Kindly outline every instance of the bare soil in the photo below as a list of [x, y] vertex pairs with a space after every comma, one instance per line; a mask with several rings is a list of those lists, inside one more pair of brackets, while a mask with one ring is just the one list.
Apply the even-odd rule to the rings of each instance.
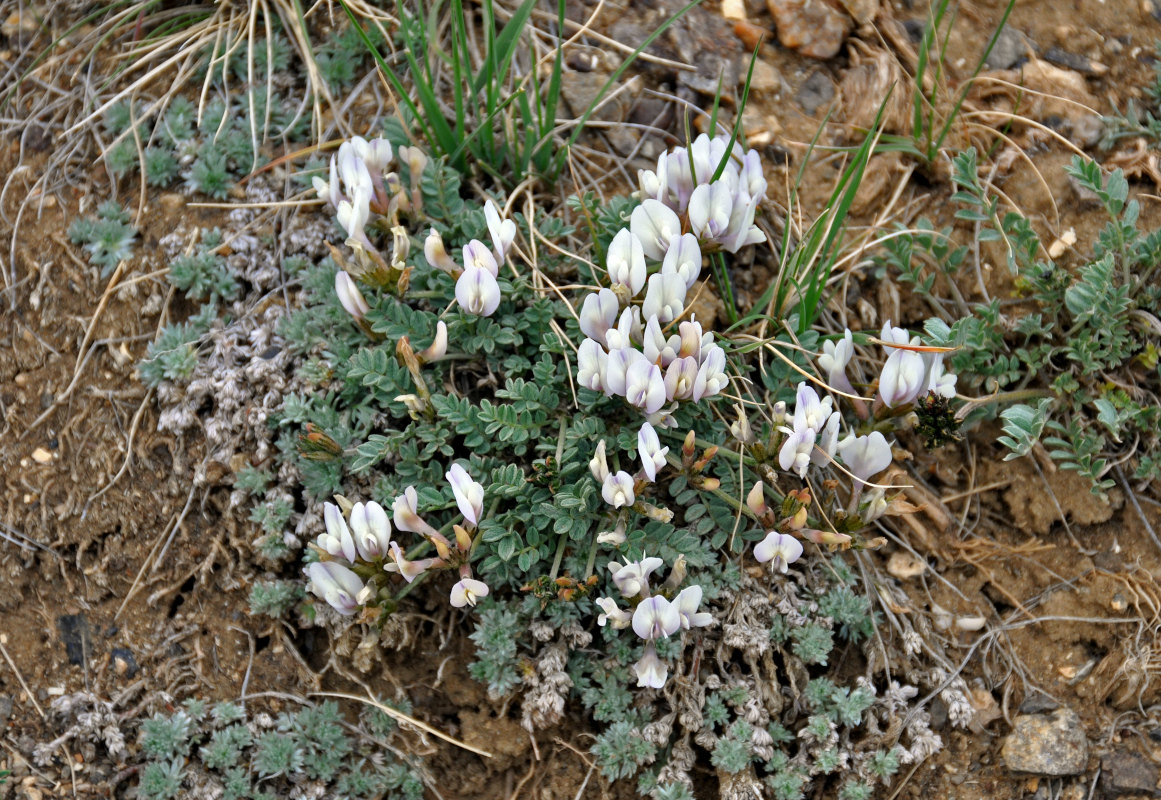
[[[0, 267], [9, 273], [0, 300], [0, 576], [0, 639], [6, 658], [0, 669], [0, 727], [0, 770], [58, 733], [40, 713], [56, 695], [86, 690], [107, 698], [131, 691], [131, 705], [150, 711], [191, 695], [219, 699], [271, 690], [293, 693], [352, 689], [353, 683], [325, 667], [328, 644], [316, 634], [248, 615], [246, 595], [260, 571], [245, 561], [255, 525], [228, 504], [231, 475], [191, 494], [191, 473], [205, 453], [197, 437], [159, 435], [157, 403], [134, 376], [134, 367], [163, 322], [189, 312], [169, 299], [156, 243], [180, 223], [222, 225], [224, 211], [163, 202], [152, 193], [136, 257], [115, 280], [102, 279], [64, 235], [70, 221], [110, 192], [102, 168], [17, 217], [22, 193], [46, 158], [12, 138], [0, 141], [0, 175], [11, 176], [0, 206], [5, 221]], [[1083, 479], [1030, 459], [1004, 463], [994, 427], [983, 427], [958, 444], [922, 458], [921, 477], [951, 517], [917, 514], [897, 536], [930, 566], [923, 576], [902, 582], [911, 604], [902, 613], [929, 614], [934, 603], [958, 615], [979, 614], [1005, 629], [982, 645], [976, 634], [951, 635], [948, 657], [963, 666], [985, 712], [977, 730], [954, 731], [943, 721], [944, 751], [910, 774], [899, 775], [887, 796], [956, 798], [1087, 797], [1102, 754], [1134, 751], [1161, 765], [1161, 631], [1161, 550], [1148, 525], [1161, 530], [1161, 505], [1153, 487], [1134, 504], [1119, 487], [1106, 506], [1091, 496]], [[444, 798], [632, 797], [627, 787], [610, 788], [593, 769], [588, 729], [572, 720], [530, 739], [513, 705], [492, 703], [465, 670], [473, 651], [465, 638], [427, 635], [385, 655], [385, 667], [363, 677], [376, 692], [403, 686], [423, 721], [495, 754], [489, 761], [442, 744], [423, 743]], [[1124, 106], [1151, 74], [1151, 46], [1161, 27], [1149, 2], [1110, 0], [1097, 4], [1022, 0], [1009, 21], [1043, 52], [1055, 47], [1106, 68], [1079, 78], [1102, 114]], [[770, 43], [760, 53], [779, 80], [753, 97], [754, 115], [769, 126], [768, 156], [790, 163], [769, 170], [772, 187], [791, 177], [830, 103], [807, 112], [796, 98], [808, 80], [843, 97], [844, 82], [891, 48], [869, 27], [836, 58], [821, 63]], [[1071, 151], [1040, 128], [1020, 125], [1007, 132], [1029, 158], [1013, 156], [995, 183], [1041, 227], [1055, 235], [1074, 227], [1082, 244], [1091, 240], [1101, 216], [1080, 202], [1062, 173]], [[1050, 782], [1010, 773], [998, 753], [1011, 720], [1038, 692], [1078, 712], [1095, 747], [1087, 775]], [[876, 157], [856, 211], [866, 225], [899, 193], [893, 208], [952, 224], [944, 172], [907, 169], [898, 157]], [[133, 781], [115, 782], [119, 767], [96, 753], [75, 753], [70, 769], [22, 771], [0, 790], [0, 797], [122, 797]], [[950, 43], [953, 73], [962, 78], [1000, 18], [1002, 2], [964, 3]], [[855, 323], [881, 326], [874, 309], [893, 309], [895, 322], [916, 325], [928, 309], [857, 277], [846, 294]], [[1022, 106], [1009, 94], [972, 92], [974, 108], [1017, 110], [1073, 139], [1086, 114], [1076, 106]], [[803, 186], [808, 210], [823, 204], [839, 165], [833, 160], [811, 169]], [[985, 280], [993, 297], [1011, 291], [1001, 258], [985, 250]], [[599, 19], [597, 29], [610, 30], [620, 20], [644, 26], [654, 12], [631, 5]], [[853, 97], [831, 119], [853, 135], [862, 117]], [[923, 4], [898, 3], [886, 15], [902, 24], [923, 19]], [[758, 268], [738, 278], [742, 302], [763, 290]], [[1143, 199], [1143, 218], [1153, 228], [1161, 221], [1155, 199]], [[752, 7], [750, 19], [771, 30], [770, 14]], [[711, 44], [727, 52], [748, 50], [740, 41]], [[893, 544], [880, 553], [882, 568], [897, 549]], [[130, 652], [134, 665], [114, 658], [114, 650]], [[980, 297], [972, 282], [963, 287], [969, 301]], [[983, 135], [956, 129], [965, 142]]]

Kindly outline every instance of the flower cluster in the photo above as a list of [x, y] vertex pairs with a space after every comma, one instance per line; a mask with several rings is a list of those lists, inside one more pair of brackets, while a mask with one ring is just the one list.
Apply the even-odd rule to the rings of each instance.
[[[487, 584], [473, 578], [469, 558], [473, 537], [483, 513], [484, 490], [460, 464], [453, 464], [446, 475], [465, 523], [453, 525], [454, 543], [418, 515], [418, 495], [414, 487], [409, 487], [394, 500], [390, 516], [377, 502], [357, 503], [350, 507], [348, 525], [339, 506], [327, 502], [324, 507], [325, 530], [314, 543], [320, 559], [306, 566], [310, 591], [344, 615], [352, 615], [362, 607], [373, 606], [386, 597], [389, 573], [399, 574], [408, 584], [430, 569], [457, 568], [461, 579], [451, 588], [450, 601], [455, 608], [475, 604], [477, 599], [490, 593]], [[393, 536], [393, 522], [395, 530], [419, 534], [437, 552], [434, 558], [410, 559]]]
[[[723, 250], [735, 253], [743, 246], [764, 241], [765, 237], [754, 223], [757, 206], [764, 199], [767, 185], [757, 151], [746, 151], [735, 141], [731, 147], [729, 136], [710, 137], [703, 133], [687, 148], [678, 148], [659, 156], [656, 171], [641, 170], [638, 174], [639, 192], [644, 201], [632, 216], [632, 230], [642, 240], [647, 257], [660, 259], [669, 251], [675, 231], [683, 229], [678, 215], [686, 215], [689, 230], [704, 252]], [[722, 171], [715, 179], [719, 166]]]
[[432, 227], [425, 242], [424, 251], [425, 258], [432, 267], [446, 271], [456, 279], [455, 294], [457, 302], [465, 312], [484, 317], [491, 316], [499, 306], [501, 294], [498, 282], [499, 266], [504, 264], [516, 234], [516, 222], [501, 217], [494, 203], [490, 199], [485, 202], [484, 212], [492, 244], [491, 248], [481, 241], [473, 239], [462, 249], [463, 265], [462, 269], [447, 252], [440, 234]]
[[[638, 600], [633, 611], [621, 609], [613, 597], [602, 597], [596, 601], [602, 612], [597, 619], [600, 626], [610, 625], [614, 629], [631, 628], [645, 643], [642, 657], [634, 665], [639, 687], [663, 688], [668, 676], [668, 665], [659, 658], [655, 644], [657, 640], [669, 637], [681, 631], [711, 625], [714, 617], [707, 612], [698, 612], [704, 590], [698, 585], [690, 585], [669, 599], [664, 594], [651, 592], [649, 578], [663, 563], [661, 558], [646, 557], [639, 561], [622, 564], [610, 561], [608, 568], [614, 583], [625, 600]], [[674, 591], [685, 570], [676, 564], [664, 589]]]
[[[728, 386], [725, 353], [695, 319], [683, 320], [687, 295], [700, 278], [704, 254], [721, 250], [736, 252], [740, 247], [764, 239], [754, 222], [755, 209], [764, 197], [766, 186], [757, 153], [735, 146], [727, 159], [728, 138], [701, 136], [691, 146], [660, 155], [657, 172], [641, 171], [639, 178], [643, 200], [631, 215], [629, 227], [616, 232], [605, 255], [609, 286], [585, 297], [578, 321], [586, 338], [578, 349], [578, 382], [590, 389], [621, 397], [647, 415], [651, 423], [669, 426], [673, 402], [700, 400], [718, 394]], [[714, 173], [724, 159], [723, 173], [714, 181]], [[677, 322], [677, 332], [666, 332]]]

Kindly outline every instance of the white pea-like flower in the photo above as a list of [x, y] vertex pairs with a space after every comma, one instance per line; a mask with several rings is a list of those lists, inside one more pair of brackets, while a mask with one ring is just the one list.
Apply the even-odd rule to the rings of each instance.
[[605, 377], [609, 357], [605, 350], [594, 340], [586, 338], [578, 349], [578, 370], [577, 379], [581, 385], [594, 391], [605, 391]]
[[630, 368], [638, 362], [650, 364], [641, 352], [631, 347], [625, 347], [609, 350], [605, 376], [605, 388], [606, 394], [611, 395], [625, 396], [627, 375]]
[[668, 637], [681, 629], [681, 616], [676, 608], [671, 602], [661, 595], [654, 595], [641, 601], [633, 612], [632, 625], [634, 632], [641, 638], [647, 640], [654, 640]]
[[361, 320], [369, 310], [369, 306], [358, 287], [346, 271], [341, 270], [336, 273], [335, 288], [338, 299], [345, 311], [356, 320]]
[[468, 266], [456, 281], [455, 295], [460, 307], [467, 313], [485, 317], [491, 316], [498, 308], [501, 298], [500, 288], [495, 276], [487, 268]]
[[884, 435], [878, 431], [873, 431], [869, 434], [862, 436], [848, 436], [838, 443], [837, 450], [844, 463], [856, 479], [856, 485], [860, 485], [889, 466], [893, 460], [891, 448]]
[[348, 234], [348, 244], [354, 243], [369, 247], [370, 242], [365, 233], [364, 228], [369, 219], [370, 209], [369, 205], [373, 189], [369, 182], [355, 187], [349, 199], [342, 200], [338, 205], [336, 215], [340, 224]]
[[605, 440], [601, 439], [598, 443], [595, 449], [594, 455], [588, 464], [593, 478], [599, 482], [604, 483], [610, 473], [606, 456], [606, 445]]
[[392, 562], [384, 567], [385, 571], [400, 573], [407, 583], [411, 583], [433, 563], [433, 559], [408, 560], [397, 542], [392, 541], [390, 547]]
[[713, 344], [703, 352], [705, 356], [699, 368], [691, 397], [694, 402], [699, 402], [703, 398], [717, 395], [729, 385], [729, 378], [726, 372], [726, 362], [725, 353], [720, 346]]
[[382, 174], [387, 171], [393, 158], [393, 152], [390, 142], [384, 138], [378, 137], [369, 141], [357, 136], [350, 140], [358, 157], [362, 159], [369, 171]]
[[887, 359], [880, 376], [879, 391], [885, 405], [890, 408], [913, 402], [924, 387], [924, 380], [926, 376], [926, 368], [921, 354], [912, 350], [895, 349]]
[[658, 657], [655, 647], [651, 641], [645, 645], [642, 657], [634, 664], [633, 668], [637, 678], [637, 686], [641, 688], [649, 688], [660, 689], [664, 687], [668, 673], [668, 666]]
[[602, 497], [607, 503], [615, 508], [630, 506], [635, 502], [634, 481], [631, 475], [624, 471], [619, 471], [615, 474], [610, 473], [605, 476], [602, 487]]
[[603, 627], [607, 624], [614, 629], [624, 629], [631, 625], [632, 616], [628, 611], [621, 609], [612, 597], [602, 597], [595, 601], [602, 611], [598, 618], [598, 625]]
[[489, 233], [493, 243], [494, 253], [496, 261], [500, 263], [504, 263], [509, 248], [514, 240], [516, 233], [516, 223], [510, 219], [502, 219], [496, 206], [490, 198], [484, 204], [484, 213]]
[[324, 520], [326, 532], [320, 535], [316, 541], [318, 547], [329, 555], [336, 557], [341, 557], [352, 563], [357, 559], [357, 550], [355, 542], [338, 506], [329, 502], [324, 504]]
[[686, 285], [687, 289], [691, 289], [700, 277], [702, 266], [702, 253], [696, 236], [691, 233], [686, 233], [671, 242], [662, 262], [663, 271], [667, 269], [671, 269], [681, 276]]
[[657, 365], [651, 363], [642, 355], [627, 368], [625, 375], [625, 389], [624, 396], [629, 404], [651, 414], [657, 412], [666, 402], [666, 392], [663, 373]]
[[613, 291], [607, 288], [602, 288], [597, 292], [587, 295], [584, 300], [579, 315], [579, 325], [582, 332], [590, 339], [601, 344], [605, 344], [607, 331], [616, 325], [620, 305]]
[[326, 602], [339, 613], [345, 616], [353, 615], [361, 605], [358, 599], [364, 588], [363, 581], [353, 571], [333, 561], [308, 563], [305, 571], [309, 580], [309, 590], [315, 595]]
[[713, 623], [713, 615], [707, 612], [698, 612], [698, 608], [702, 599], [703, 591], [699, 585], [691, 585], [684, 589], [674, 598], [672, 605], [676, 610], [679, 616], [681, 628], [687, 630], [696, 627], [704, 627]]
[[803, 479], [810, 464], [816, 436], [814, 430], [810, 428], [800, 430], [794, 430], [789, 433], [779, 452], [779, 465], [785, 470], [797, 473]]
[[489, 588], [484, 582], [470, 578], [463, 578], [453, 586], [450, 595], [450, 602], [453, 607], [461, 608], [467, 606], [475, 606], [478, 599], [487, 596], [490, 592]]
[[644, 471], [650, 482], [655, 482], [658, 471], [666, 465], [665, 457], [669, 450], [668, 446], [662, 447], [658, 436], [654, 428], [649, 422], [644, 422], [639, 430], [638, 437], [638, 452]]
[[811, 462], [817, 466], [825, 466], [831, 462], [835, 455], [838, 442], [839, 427], [841, 416], [840, 412], [836, 411], [831, 414], [819, 435], [817, 445], [811, 452]]
[[770, 531], [764, 539], [754, 547], [754, 558], [761, 563], [770, 563], [772, 569], [786, 574], [790, 564], [798, 560], [804, 551], [801, 542], [791, 535]]
[[853, 389], [846, 374], [846, 369], [853, 356], [853, 335], [849, 329], [845, 329], [843, 337], [836, 341], [827, 340], [823, 344], [823, 352], [818, 358], [819, 367], [826, 375], [827, 385], [844, 392], [853, 393]]
[[956, 394], [955, 388], [957, 381], [957, 376], [951, 373], [946, 372], [944, 366], [944, 353], [925, 354], [924, 360], [927, 367], [927, 374], [924, 382], [926, 391], [933, 393], [937, 396], [949, 399], [954, 398]]
[[608, 567], [615, 585], [625, 598], [630, 599], [640, 594], [648, 585], [648, 577], [663, 565], [662, 559], [657, 557], [644, 557], [640, 561], [626, 562], [623, 566], [615, 562], [609, 562]]
[[645, 256], [642, 243], [628, 228], [619, 231], [613, 238], [607, 252], [606, 265], [611, 285], [624, 287], [628, 297], [635, 297], [645, 285], [646, 275]]
[[629, 306], [622, 311], [615, 327], [609, 327], [605, 334], [604, 341], [610, 352], [614, 350], [633, 347], [634, 343], [641, 340], [644, 330], [640, 320], [640, 309], [635, 306]]
[[795, 407], [792, 424], [795, 431], [800, 431], [809, 428], [816, 432], [820, 431], [826, 424], [833, 408], [833, 400], [830, 396], [820, 399], [816, 391], [805, 382], [800, 382], [797, 388]]
[[350, 514], [350, 526], [358, 553], [364, 561], [375, 561], [388, 556], [391, 543], [392, 528], [389, 517], [381, 505], [373, 501], [366, 503], [355, 503]]
[[674, 210], [663, 203], [653, 199], [646, 199], [631, 213], [630, 228], [632, 232], [641, 243], [645, 257], [654, 261], [661, 261], [673, 240], [681, 236], [681, 222]]
[[694, 189], [689, 201], [688, 210], [692, 232], [700, 239], [704, 241], [716, 240], [729, 230], [731, 214], [734, 206], [734, 193], [726, 181], [720, 180], [712, 184], [703, 184]]
[[474, 526], [478, 526], [483, 510], [484, 490], [481, 484], [473, 480], [464, 467], [459, 464], [453, 464], [448, 471], [445, 476], [452, 488], [458, 508], [465, 518]]
[[493, 253], [483, 242], [473, 239], [462, 249], [465, 270], [475, 267], [486, 270], [495, 278], [499, 274], [497, 261]]
[[683, 313], [687, 289], [685, 281], [676, 271], [675, 266], [667, 269], [663, 267], [662, 271], [649, 277], [647, 291], [641, 307], [641, 313], [644, 319], [656, 318], [660, 324], [665, 325], [678, 318]]
[[696, 358], [691, 356], [674, 359], [667, 367], [664, 379], [667, 397], [670, 401], [691, 399], [695, 388], [699, 372], [699, 366]]

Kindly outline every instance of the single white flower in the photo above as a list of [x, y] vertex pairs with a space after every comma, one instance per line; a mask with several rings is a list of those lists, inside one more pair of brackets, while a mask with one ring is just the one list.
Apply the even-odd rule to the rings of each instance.
[[844, 463], [855, 477], [856, 485], [860, 485], [893, 463], [891, 448], [884, 435], [878, 431], [873, 431], [867, 436], [848, 436], [838, 443], [837, 450]]
[[408, 560], [397, 542], [392, 541], [390, 547], [393, 562], [384, 566], [385, 571], [399, 573], [409, 583], [429, 568], [433, 562], [431, 558], [412, 561]]
[[692, 288], [699, 278], [702, 267], [702, 253], [696, 236], [690, 233], [686, 233], [671, 242], [662, 263], [663, 270], [671, 269], [681, 276], [686, 285], [687, 290]]
[[801, 430], [792, 430], [784, 441], [779, 453], [779, 464], [784, 470], [797, 473], [800, 478], [804, 478], [811, 461], [816, 435], [814, 430], [810, 428], [805, 428]]
[[895, 349], [887, 359], [880, 376], [879, 392], [886, 406], [891, 408], [913, 402], [924, 387], [926, 368], [921, 354], [911, 350]]
[[613, 291], [603, 287], [597, 292], [588, 294], [583, 302], [579, 316], [579, 325], [582, 332], [590, 339], [603, 345], [606, 341], [606, 332], [616, 324], [620, 308], [619, 303]]
[[602, 497], [607, 503], [615, 508], [633, 505], [635, 500], [634, 487], [634, 481], [631, 475], [624, 471], [619, 471], [614, 474], [607, 474], [603, 480]]
[[675, 211], [657, 200], [646, 199], [631, 212], [630, 227], [632, 232], [641, 243], [645, 257], [654, 261], [661, 261], [673, 240], [681, 236], [681, 223]]
[[353, 571], [333, 561], [309, 563], [305, 570], [309, 580], [309, 590], [318, 597], [326, 602], [339, 613], [346, 616], [353, 615], [360, 605], [358, 598], [364, 587], [363, 581]]
[[374, 138], [368, 142], [361, 137], [353, 137], [351, 141], [357, 156], [362, 159], [369, 171], [380, 173], [386, 172], [393, 158], [392, 148], [389, 141], [380, 137]]
[[360, 557], [366, 561], [373, 561], [386, 557], [389, 552], [392, 530], [388, 515], [381, 505], [373, 501], [366, 503], [355, 503], [350, 514], [350, 527]]
[[394, 525], [397, 529], [409, 532], [418, 533], [425, 536], [430, 536], [436, 533], [433, 528], [417, 515], [418, 494], [413, 486], [408, 486], [403, 493], [395, 498], [392, 508]]
[[346, 271], [341, 270], [336, 273], [335, 286], [336, 294], [342, 307], [356, 320], [361, 320], [369, 309], [367, 302], [357, 286]]
[[641, 314], [644, 319], [656, 318], [660, 324], [665, 325], [678, 318], [683, 313], [687, 290], [685, 280], [676, 272], [676, 268], [671, 266], [649, 277], [647, 291], [641, 307]]
[[451, 486], [458, 507], [461, 513], [473, 526], [478, 526], [483, 510], [484, 490], [481, 484], [473, 480], [464, 467], [459, 464], [453, 464], [448, 471], [445, 476]]
[[924, 359], [927, 366], [927, 374], [924, 382], [926, 391], [933, 393], [937, 396], [949, 399], [955, 398], [956, 393], [955, 388], [958, 376], [944, 371], [944, 353], [935, 353], [933, 354], [925, 354]]
[[817, 466], [826, 466], [834, 457], [838, 443], [839, 425], [841, 417], [840, 412], [834, 411], [829, 417], [818, 438], [818, 446], [812, 449], [811, 456], [811, 462]]
[[453, 586], [450, 595], [450, 602], [453, 607], [461, 608], [467, 606], [475, 606], [478, 598], [486, 597], [490, 591], [488, 586], [481, 581], [469, 578], [463, 578]]
[[680, 592], [674, 599], [672, 604], [679, 616], [681, 628], [687, 630], [696, 627], [704, 627], [713, 623], [713, 615], [707, 612], [698, 612], [698, 608], [702, 599], [703, 591], [699, 585], [691, 585]]
[[367, 247], [371, 245], [364, 231], [365, 226], [369, 219], [370, 209], [369, 205], [372, 193], [372, 186], [368, 183], [356, 186], [349, 199], [344, 199], [339, 203], [336, 215], [340, 224], [348, 234], [348, 243], [356, 243]]
[[658, 411], [666, 402], [666, 392], [664, 379], [659, 366], [651, 363], [642, 355], [627, 368], [625, 375], [625, 388], [624, 395], [628, 403], [650, 414]]
[[702, 241], [711, 241], [716, 240], [727, 232], [734, 203], [734, 194], [727, 182], [720, 180], [712, 184], [703, 184], [694, 189], [689, 201], [688, 210], [692, 232]]
[[602, 612], [598, 617], [598, 625], [604, 627], [607, 623], [614, 629], [623, 629], [630, 626], [632, 618], [630, 613], [618, 607], [616, 601], [610, 597], [605, 597], [595, 600], [596, 604], [601, 608]]
[[611, 395], [625, 396], [628, 372], [635, 364], [642, 362], [647, 366], [652, 366], [641, 352], [631, 347], [623, 347], [609, 351], [605, 375], [605, 388], [606, 394]]
[[819, 355], [818, 360], [819, 367], [826, 375], [826, 380], [828, 385], [840, 391], [853, 393], [853, 389], [846, 374], [846, 369], [853, 356], [853, 335], [849, 329], [845, 329], [843, 338], [836, 341], [827, 340], [823, 344], [823, 354]]
[[789, 565], [799, 559], [803, 552], [803, 547], [800, 541], [791, 535], [770, 531], [764, 539], [754, 547], [754, 558], [761, 563], [770, 562], [772, 569], [787, 573]]
[[641, 242], [630, 229], [625, 228], [620, 230], [613, 238], [607, 252], [606, 265], [611, 285], [624, 287], [627, 298], [635, 297], [645, 285], [646, 269], [644, 250]]
[[466, 268], [456, 281], [455, 294], [458, 303], [465, 312], [484, 317], [491, 316], [498, 308], [501, 298], [500, 288], [495, 276], [485, 268], [472, 266]]
[[830, 396], [820, 399], [816, 391], [805, 382], [798, 383], [792, 426], [795, 431], [800, 431], [809, 428], [816, 432], [821, 430], [825, 426], [833, 408], [833, 400]]
[[636, 562], [626, 562], [623, 566], [615, 562], [609, 562], [608, 567], [615, 585], [625, 598], [630, 599], [640, 594], [648, 585], [648, 576], [663, 565], [662, 559], [657, 557], [646, 557]]
[[593, 457], [589, 463], [590, 470], [593, 476], [597, 481], [602, 483], [606, 480], [610, 473], [606, 457], [606, 445], [605, 440], [601, 439], [598, 443]]
[[645, 645], [642, 657], [634, 664], [633, 668], [637, 678], [637, 687], [660, 689], [664, 687], [668, 673], [668, 666], [658, 658], [655, 647], [651, 641]]
[[703, 398], [717, 395], [729, 385], [729, 378], [725, 370], [726, 365], [725, 352], [720, 346], [713, 344], [703, 350], [704, 358], [699, 368], [691, 397], [694, 402], [699, 402]]
[[696, 385], [699, 372], [699, 366], [696, 358], [690, 356], [675, 359], [668, 365], [664, 380], [667, 398], [671, 401], [691, 399]]
[[630, 306], [623, 310], [615, 327], [611, 327], [606, 331], [604, 341], [609, 351], [633, 347], [635, 343], [640, 341], [643, 337], [644, 328], [641, 324], [640, 313], [640, 308], [636, 306]]
[[644, 422], [638, 431], [638, 453], [645, 473], [651, 483], [655, 481], [658, 471], [665, 466], [669, 446], [661, 447], [658, 435], [653, 427], [649, 422]]
[[349, 562], [354, 562], [357, 557], [357, 550], [355, 542], [338, 506], [329, 502], [324, 504], [324, 521], [326, 528], [326, 532], [320, 535], [316, 542], [320, 549], [332, 556], [345, 558]]
[[493, 253], [483, 242], [474, 239], [462, 248], [462, 252], [465, 270], [475, 267], [488, 271], [493, 278], [498, 277], [498, 265]]
[[502, 219], [494, 203], [489, 198], [484, 205], [484, 213], [489, 233], [493, 243], [495, 260], [500, 263], [504, 263], [509, 248], [514, 240], [517, 231], [515, 221], [508, 219]]
[[581, 385], [594, 391], [605, 391], [605, 376], [608, 364], [608, 353], [593, 339], [585, 338], [578, 349], [578, 368], [577, 379]]
[[641, 601], [633, 612], [632, 625], [634, 631], [641, 639], [652, 640], [668, 637], [681, 629], [681, 616], [676, 607], [661, 595], [654, 595]]

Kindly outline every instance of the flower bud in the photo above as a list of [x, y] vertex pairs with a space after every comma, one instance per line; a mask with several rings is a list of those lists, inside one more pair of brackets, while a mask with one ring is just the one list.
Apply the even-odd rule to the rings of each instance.
[[762, 481], [757, 481], [748, 493], [746, 499], [747, 507], [757, 516], [762, 516], [769, 510], [764, 498], [764, 485]]
[[430, 346], [416, 355], [420, 364], [434, 363], [441, 360], [446, 356], [448, 344], [448, 335], [446, 323], [441, 319], [437, 323], [435, 338]]
[[433, 226], [425, 240], [424, 251], [425, 258], [431, 266], [454, 275], [460, 272], [460, 268], [449, 255], [446, 250], [441, 236]]

